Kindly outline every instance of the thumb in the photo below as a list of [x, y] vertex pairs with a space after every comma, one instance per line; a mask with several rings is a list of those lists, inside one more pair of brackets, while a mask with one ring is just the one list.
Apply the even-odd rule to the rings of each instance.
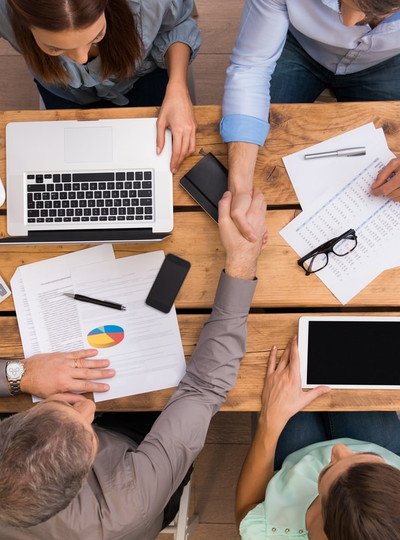
[[309, 404], [317, 398], [331, 391], [331, 388], [327, 386], [319, 386], [317, 387], [312, 389], [304, 393], [304, 406], [308, 405]]
[[230, 210], [232, 198], [232, 195], [230, 191], [226, 191], [223, 195], [218, 204], [218, 221], [227, 217], [230, 215]]
[[156, 149], [157, 155], [161, 153], [164, 147], [165, 139], [165, 124], [162, 122], [158, 121], [157, 124], [157, 132], [156, 145]]

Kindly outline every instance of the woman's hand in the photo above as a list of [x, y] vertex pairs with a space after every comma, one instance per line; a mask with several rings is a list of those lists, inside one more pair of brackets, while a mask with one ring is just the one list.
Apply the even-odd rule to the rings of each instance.
[[269, 430], [280, 433], [290, 418], [318, 397], [330, 391], [330, 388], [326, 386], [320, 386], [307, 391], [303, 391], [301, 382], [300, 371], [300, 363], [297, 342], [297, 338], [294, 336], [288, 344], [277, 366], [277, 348], [275, 345], [271, 350], [262, 397], [262, 404], [260, 422], [266, 421]]
[[371, 187], [371, 193], [376, 196], [385, 196], [390, 198], [397, 202], [400, 202], [400, 158], [394, 158], [381, 170]]
[[61, 353], [37, 354], [25, 360], [25, 373], [21, 380], [21, 392], [28, 393], [44, 398], [54, 394], [66, 392], [106, 392], [110, 385], [91, 381], [91, 379], [104, 379], [113, 377], [116, 371], [112, 369], [106, 369], [110, 363], [107, 359], [89, 359], [97, 354], [96, 349], [89, 349], [78, 351]]
[[157, 154], [163, 150], [165, 141], [165, 131], [168, 127], [172, 133], [172, 155], [170, 165], [171, 172], [175, 174], [183, 160], [189, 155], [194, 154], [195, 148], [196, 124], [193, 107], [186, 84], [174, 84], [168, 83], [167, 90], [159, 114], [157, 122]]

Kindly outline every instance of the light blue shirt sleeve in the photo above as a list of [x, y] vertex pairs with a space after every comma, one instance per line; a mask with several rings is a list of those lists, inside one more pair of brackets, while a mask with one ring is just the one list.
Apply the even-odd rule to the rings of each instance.
[[163, 17], [162, 24], [153, 44], [151, 55], [156, 64], [161, 68], [166, 69], [166, 65], [164, 57], [168, 49], [173, 43], [180, 42], [189, 46], [191, 50], [190, 61], [193, 61], [199, 50], [201, 43], [200, 31], [196, 23], [192, 17], [193, 5], [193, 0], [172, 0]]
[[240, 28], [231, 58], [231, 63], [227, 71], [223, 104], [223, 117], [221, 123], [221, 135], [224, 142], [241, 141], [263, 145], [269, 130], [268, 118], [270, 101], [269, 91], [271, 75], [281, 54], [286, 38], [289, 25], [289, 19], [286, 6], [286, 0], [246, 0], [241, 20]]

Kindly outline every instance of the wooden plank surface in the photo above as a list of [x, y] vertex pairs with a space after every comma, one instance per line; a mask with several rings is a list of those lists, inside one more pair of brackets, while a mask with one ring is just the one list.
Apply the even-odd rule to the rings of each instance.
[[[292, 205], [298, 202], [281, 160], [283, 156], [324, 140], [371, 121], [378, 127], [383, 127], [390, 147], [396, 153], [400, 153], [400, 102], [372, 102], [370, 103], [341, 103], [272, 105], [270, 119], [271, 131], [264, 148], [260, 150], [255, 173], [255, 182], [266, 195], [269, 205]], [[179, 206], [194, 206], [194, 202], [179, 185], [179, 180], [201, 157], [197, 151], [202, 148], [207, 152], [212, 151], [225, 165], [227, 164], [226, 149], [219, 136], [220, 107], [215, 105], [195, 107], [198, 126], [196, 153], [184, 161], [174, 179], [174, 205]], [[76, 119], [81, 120], [157, 116], [157, 108], [143, 108], [133, 109], [122, 108], [120, 109], [45, 111], [16, 111], [0, 112], [0, 174], [5, 180], [5, 125], [12, 121], [57, 120]]]
[[[167, 253], [171, 252], [191, 261], [192, 267], [177, 300], [177, 308], [211, 308], [219, 276], [223, 267], [225, 255], [219, 239], [217, 225], [203, 212], [177, 212], [175, 216], [175, 226], [173, 234], [165, 241], [155, 244], [113, 244], [117, 258], [162, 249]], [[253, 303], [253, 307], [280, 308], [295, 307], [342, 307], [339, 302], [316, 275], [306, 276], [304, 272], [297, 264], [297, 256], [278, 232], [293, 218], [294, 210], [274, 210], [268, 211], [267, 219], [270, 233], [267, 246], [259, 260], [258, 273], [259, 281]], [[17, 267], [21, 265], [34, 262], [84, 248], [86, 246], [68, 245], [24, 246], [10, 246], [0, 245], [1, 273], [7, 282]], [[347, 304], [348, 307], [400, 306], [400, 273], [396, 268], [384, 272]], [[0, 311], [9, 311], [14, 309], [12, 299], [10, 298], [0, 304]], [[5, 228], [4, 216], [0, 217], [0, 231]]]
[[[287, 314], [250, 314], [248, 324], [247, 354], [242, 362], [237, 381], [222, 409], [226, 411], [258, 411], [260, 407], [260, 399], [268, 358], [272, 345], [276, 344], [281, 354], [291, 336], [297, 332], [299, 313]], [[400, 391], [392, 390], [333, 390], [328, 394], [322, 396], [308, 407], [307, 410], [400, 410]], [[96, 407], [100, 411], [161, 410], [174, 390], [170, 389], [101, 403]], [[0, 356], [4, 358], [20, 358], [23, 354], [15, 317], [1, 317], [2, 339]], [[186, 315], [178, 315], [185, 355], [188, 359], [193, 351], [207, 315]], [[29, 396], [20, 396], [16, 398], [0, 398], [0, 411], [7, 412], [23, 410], [32, 404]], [[375, 313], [379, 316], [400, 316], [400, 311], [395, 313]]]

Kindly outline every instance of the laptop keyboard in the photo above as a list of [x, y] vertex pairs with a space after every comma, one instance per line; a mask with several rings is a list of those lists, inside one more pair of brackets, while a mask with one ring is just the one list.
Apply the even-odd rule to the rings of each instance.
[[27, 223], [32, 224], [80, 222], [87, 224], [99, 222], [141, 222], [154, 220], [153, 179], [153, 170], [135, 170], [134, 171], [114, 172], [55, 173], [27, 174], [26, 194], [27, 198]]

